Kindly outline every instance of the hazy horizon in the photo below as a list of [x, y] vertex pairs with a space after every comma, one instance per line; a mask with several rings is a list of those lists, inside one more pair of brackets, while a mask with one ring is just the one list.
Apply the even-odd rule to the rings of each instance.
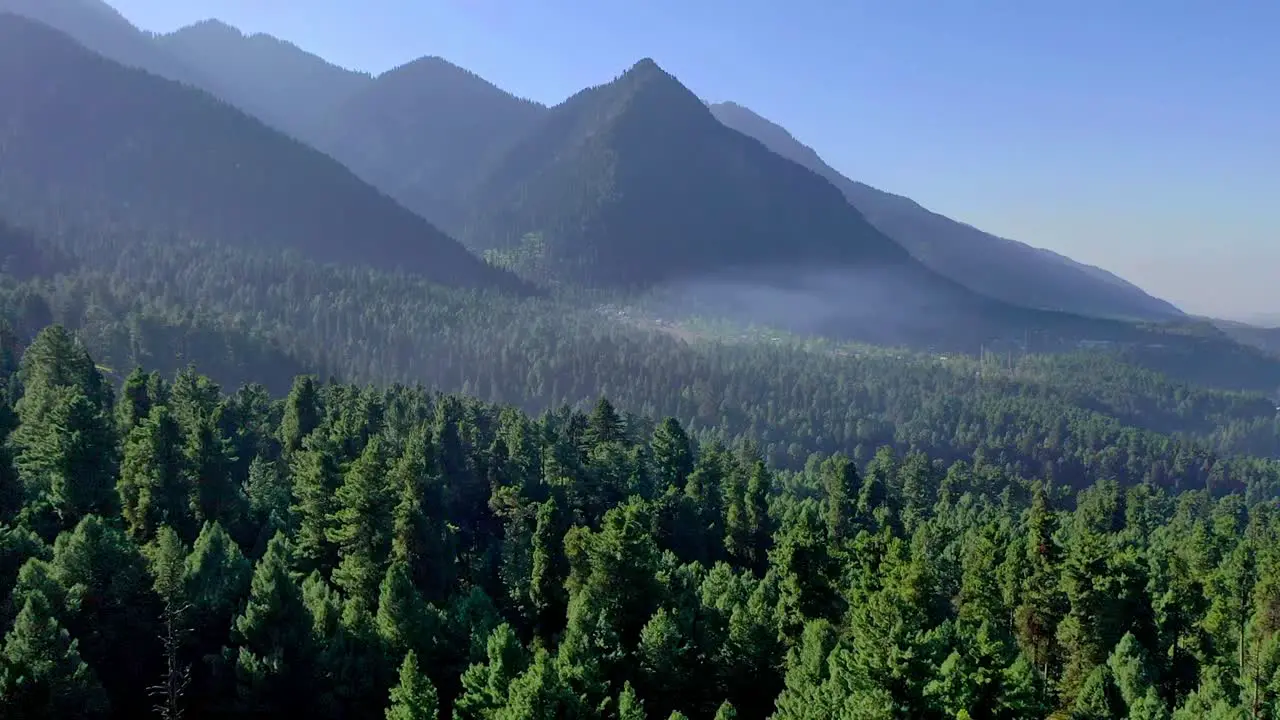
[[1280, 144], [1272, 140], [1279, 102], [1267, 90], [1280, 66], [1280, 53], [1265, 32], [1280, 18], [1280, 6], [1222, 7], [1189, 3], [1044, 3], [1033, 8], [1002, 1], [976, 7], [956, 1], [835, 7], [812, 0], [785, 7], [754, 0], [740, 4], [713, 0], [692, 7], [666, 0], [643, 5], [581, 5], [563, 0], [498, 7], [476, 1], [264, 4], [255, 0], [114, 0], [113, 5], [140, 28], [163, 33], [208, 18], [279, 37], [342, 66], [377, 73], [424, 55], [439, 55], [516, 94], [553, 105], [584, 86], [605, 82], [641, 57], [652, 57], [707, 101], [736, 101], [786, 128], [842, 173], [994, 234], [1049, 249], [1114, 272], [1189, 312], [1243, 320], [1280, 313], [1280, 297], [1270, 273], [1280, 262], [1280, 218], [1264, 210], [1280, 192]]

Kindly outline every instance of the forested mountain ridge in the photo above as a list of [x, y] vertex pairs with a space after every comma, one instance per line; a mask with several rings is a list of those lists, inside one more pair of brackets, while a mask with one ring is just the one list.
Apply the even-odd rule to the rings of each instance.
[[513, 250], [537, 236], [537, 258], [553, 276], [595, 286], [639, 286], [741, 266], [826, 264], [835, 265], [900, 265], [910, 261], [905, 252], [864, 222], [835, 189], [808, 170], [768, 152], [759, 143], [719, 125], [696, 96], [652, 61], [642, 60], [613, 81], [579, 93], [552, 109], [508, 152], [479, 185], [464, 239], [476, 250]]
[[0, 13], [12, 13], [34, 20], [65, 33], [87, 48], [128, 67], [137, 68], [165, 78], [216, 92], [225, 90], [217, 79], [183, 63], [158, 47], [151, 36], [137, 28], [110, 5], [102, 0], [0, 0]]
[[775, 152], [812, 170], [836, 185], [869, 222], [903, 246], [926, 265], [980, 293], [1018, 305], [1103, 317], [1161, 320], [1182, 317], [1180, 310], [1106, 271], [1082, 264], [1055, 253], [1001, 238], [929, 211], [910, 199], [885, 192], [847, 178], [825, 163], [813, 149], [804, 145], [779, 126], [733, 102], [711, 104], [712, 113], [724, 124], [759, 140]]
[[247, 34], [218, 20], [207, 20], [154, 38], [157, 46], [173, 57], [215, 81], [210, 91], [273, 126], [313, 145], [320, 124], [350, 97], [373, 81], [370, 75], [338, 67], [289, 43], [263, 33]]
[[106, 60], [45, 25], [13, 15], [0, 15], [0, 141], [0, 207], [13, 220], [56, 235], [72, 225], [107, 234], [199, 238], [266, 250], [291, 250], [318, 261], [406, 269], [448, 284], [518, 288], [515, 278], [478, 260], [452, 239], [362, 181], [337, 162], [199, 90]]
[[456, 234], [460, 228], [465, 204], [472, 188], [491, 164], [547, 111], [543, 105], [514, 97], [470, 72], [437, 57], [424, 57], [376, 76], [323, 117], [313, 142], [350, 167], [353, 171], [415, 211]]
[[[426, 58], [386, 75], [384, 84], [337, 67], [288, 43], [263, 35], [247, 36], [215, 20], [151, 39], [98, 0], [57, 0], [33, 4], [24, 0], [6, 0], [13, 9], [58, 26], [111, 58], [196, 85], [340, 159], [361, 176], [408, 207], [456, 235], [465, 228], [470, 185], [542, 108], [505, 94], [488, 83], [437, 58]], [[811, 150], [789, 140], [785, 131], [729, 103], [712, 107], [721, 120], [762, 140], [773, 150], [810, 168], [837, 185], [876, 227], [903, 244], [930, 267], [982, 293], [1011, 303], [1097, 316], [1154, 319], [1177, 317], [1179, 312], [1111, 274], [1056, 255], [997, 238], [930, 213], [910, 201], [851, 182], [826, 166]], [[519, 255], [540, 252], [540, 237], [521, 247]], [[350, 95], [364, 92], [368, 98], [356, 102]], [[324, 118], [323, 128], [316, 128], [316, 117]], [[464, 141], [455, 141], [461, 126]], [[325, 112], [339, 103], [340, 111]]]

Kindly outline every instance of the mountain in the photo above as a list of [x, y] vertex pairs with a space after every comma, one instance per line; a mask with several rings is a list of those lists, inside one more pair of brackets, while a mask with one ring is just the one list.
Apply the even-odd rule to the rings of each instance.
[[848, 179], [825, 163], [813, 149], [800, 143], [786, 130], [736, 103], [712, 104], [711, 111], [725, 125], [757, 139], [778, 154], [811, 169], [838, 187], [874, 226], [899, 243], [929, 267], [981, 293], [1018, 305], [1096, 316], [1152, 320], [1164, 320], [1183, 316], [1177, 308], [1104, 270], [1076, 262], [1062, 255], [989, 234], [932, 212], [909, 199]]
[[1272, 355], [1280, 356], [1280, 328], [1268, 323], [1252, 324], [1227, 320], [1213, 320], [1213, 324], [1225, 334], [1237, 342], [1260, 349]]
[[157, 38], [159, 46], [209, 79], [206, 88], [228, 102], [334, 157], [363, 178], [412, 210], [451, 231], [457, 229], [469, 189], [493, 161], [548, 110], [543, 106], [511, 95], [478, 76], [439, 57], [422, 57], [374, 77], [343, 69], [288, 42], [264, 34], [248, 35], [218, 20], [208, 20]]
[[126, 66], [141, 69], [168, 79], [208, 89], [214, 88], [217, 84], [213, 79], [198, 72], [167, 53], [155, 43], [152, 36], [138, 29], [111, 6], [101, 0], [0, 0], [0, 13], [8, 13], [26, 17], [63, 32], [88, 49]]
[[425, 57], [389, 71], [366, 84], [326, 115], [314, 139], [316, 145], [344, 163], [359, 175], [414, 210], [453, 231], [458, 224], [458, 209], [485, 167], [492, 163], [524, 132], [546, 113], [546, 107], [511, 95], [474, 74], [436, 57]]
[[761, 143], [720, 125], [697, 97], [651, 60], [645, 59], [609, 84], [584, 90], [547, 112], [489, 171], [474, 192], [464, 239], [477, 251], [524, 252], [536, 245], [537, 262], [556, 278], [590, 286], [636, 287], [728, 269], [783, 265], [910, 265], [907, 253], [869, 225], [831, 185], [807, 169], [769, 152]]
[[13, 15], [0, 16], [0, 208], [15, 221], [51, 233], [73, 226], [141, 235], [202, 238], [259, 249], [291, 250], [314, 260], [406, 269], [455, 285], [516, 287], [515, 278], [478, 260], [451, 238], [365, 183], [329, 157], [290, 138], [205, 93], [105, 59], [45, 25]]
[[1057, 343], [1086, 339], [1130, 340], [1141, 334], [1130, 325], [1020, 307], [984, 296], [926, 267], [864, 218], [833, 184], [809, 169], [769, 150], [764, 144], [719, 122], [699, 98], [647, 58], [610, 83], [584, 90], [544, 114], [486, 173], [470, 194], [459, 238], [494, 261], [544, 283], [601, 289], [652, 292], [655, 303], [810, 332], [883, 343], [972, 348], [989, 338]]
[[218, 91], [225, 100], [300, 139], [308, 140], [314, 137], [317, 126], [348, 98], [373, 80], [369, 75], [339, 67], [290, 43], [265, 34], [247, 34], [218, 20], [206, 20], [154, 39], [160, 49], [213, 81], [211, 90]]

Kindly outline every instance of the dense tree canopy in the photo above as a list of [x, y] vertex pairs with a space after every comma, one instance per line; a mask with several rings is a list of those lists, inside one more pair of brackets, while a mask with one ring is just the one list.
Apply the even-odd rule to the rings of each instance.
[[810, 456], [793, 470], [771, 468], [754, 444], [730, 448], [691, 438], [677, 417], [647, 423], [598, 398], [589, 413], [565, 408], [534, 417], [507, 407], [405, 387], [377, 389], [299, 378], [287, 396], [248, 403], [252, 387], [230, 394], [189, 369], [113, 391], [77, 339], [57, 325], [37, 335], [17, 368], [9, 440], [19, 500], [0, 519], [0, 616], [5, 628], [0, 664], [0, 710], [7, 717], [140, 717], [156, 702], [188, 717], [266, 716], [300, 712], [334, 718], [830, 718], [1027, 718], [1060, 710], [1077, 718], [1277, 717], [1280, 511], [1271, 485], [1179, 487], [1180, 482], [1098, 476], [1071, 488], [1048, 474], [1023, 476], [980, 457], [953, 461], [883, 448], [861, 463], [843, 454]]

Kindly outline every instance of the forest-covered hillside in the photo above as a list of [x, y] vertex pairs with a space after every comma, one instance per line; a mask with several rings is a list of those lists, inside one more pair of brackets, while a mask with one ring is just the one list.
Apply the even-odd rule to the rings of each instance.
[[846, 455], [812, 456], [798, 472], [772, 470], [753, 448], [693, 443], [678, 420], [630, 421], [601, 398], [588, 414], [566, 409], [532, 417], [515, 410], [403, 387], [380, 390], [298, 378], [284, 399], [251, 385], [229, 394], [190, 369], [170, 379], [135, 371], [118, 393], [71, 334], [56, 325], [42, 331], [17, 362], [12, 337], [4, 341], [0, 426], [8, 437], [0, 477], [0, 711], [7, 717], [247, 717], [548, 719], [553, 718], [1040, 718], [1058, 710], [1079, 718], [1271, 718], [1276, 710], [1280, 588], [1274, 487], [1218, 496], [1193, 488], [1176, 495], [1151, 482], [1126, 487], [1102, 477], [1076, 494], [1044, 478], [1020, 478], [982, 461], [950, 464], [882, 449], [860, 470]]
[[56, 235], [73, 226], [83, 233], [125, 238], [194, 238], [259, 249], [289, 250], [314, 260], [412, 271], [450, 285], [519, 288], [515, 278], [482, 262], [451, 238], [362, 181], [332, 159], [199, 90], [111, 62], [45, 25], [10, 14], [0, 16], [0, 152], [5, 170], [0, 175], [0, 210], [6, 217]]
[[[299, 371], [359, 382], [400, 382], [467, 394], [537, 412], [563, 404], [582, 407], [604, 392], [624, 410], [644, 416], [676, 416], [697, 436], [727, 443], [754, 440], [773, 465], [799, 467], [811, 452], [847, 452], [864, 462], [883, 444], [953, 460], [979, 453], [1028, 477], [1051, 471], [1061, 482], [1079, 488], [1101, 473], [1131, 483], [1147, 478], [1181, 487], [1244, 487], [1235, 468], [1251, 463], [1238, 455], [1280, 457], [1280, 432], [1274, 405], [1264, 393], [1226, 392], [1179, 379], [1178, 372], [1209, 374], [1237, 389], [1271, 389], [1277, 363], [1228, 344], [1127, 358], [1104, 350], [1070, 355], [990, 355], [984, 360], [801, 341], [730, 342], [728, 337], [690, 337], [673, 328], [648, 329], [574, 302], [445, 289], [415, 277], [315, 265], [301, 260], [196, 243], [157, 244], [81, 240], [67, 243], [83, 265], [59, 277], [0, 281], [0, 309], [24, 339], [53, 321], [75, 329], [103, 364], [121, 374], [138, 365], [171, 373], [194, 361], [228, 387], [258, 381], [280, 394]], [[1165, 375], [1142, 369], [1136, 362], [1168, 365]]]

